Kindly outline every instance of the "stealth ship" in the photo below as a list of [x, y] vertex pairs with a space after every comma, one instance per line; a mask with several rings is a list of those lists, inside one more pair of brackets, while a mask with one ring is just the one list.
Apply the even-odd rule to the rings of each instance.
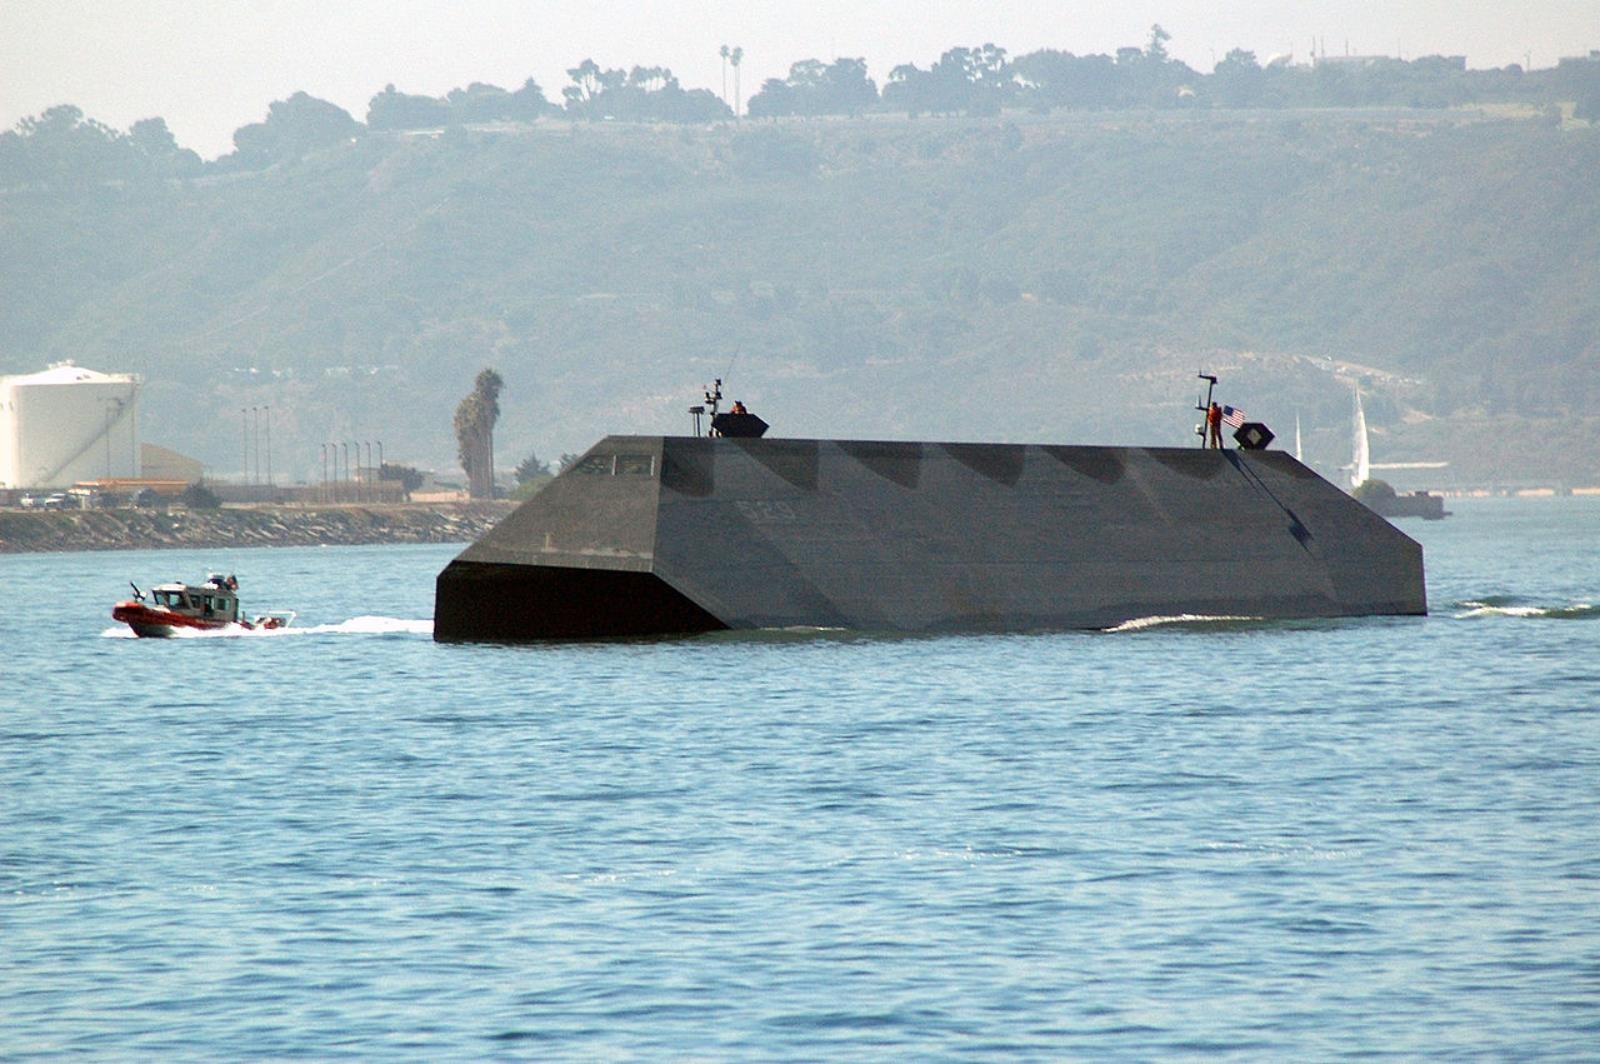
[[911, 633], [1107, 628], [1138, 618], [1181, 615], [1291, 618], [1426, 613], [1422, 550], [1415, 541], [1283, 451], [620, 435], [610, 436], [452, 561], [437, 577], [435, 639], [511, 642], [806, 627]]

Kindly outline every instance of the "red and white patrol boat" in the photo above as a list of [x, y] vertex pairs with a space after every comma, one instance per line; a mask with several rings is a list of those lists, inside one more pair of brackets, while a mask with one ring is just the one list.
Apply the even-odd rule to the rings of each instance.
[[240, 632], [286, 628], [296, 616], [291, 612], [274, 612], [261, 615], [253, 620], [241, 618], [237, 578], [213, 573], [199, 587], [176, 582], [158, 585], [151, 589], [149, 603], [137, 585], [133, 585], [134, 598], [116, 603], [112, 611], [112, 619], [127, 624], [138, 637], [170, 637], [181, 633], [203, 631]]

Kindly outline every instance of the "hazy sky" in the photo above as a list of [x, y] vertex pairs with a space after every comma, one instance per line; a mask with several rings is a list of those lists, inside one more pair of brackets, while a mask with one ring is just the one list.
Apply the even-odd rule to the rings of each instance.
[[464, 0], [0, 0], [0, 129], [59, 103], [75, 103], [91, 116], [122, 130], [140, 118], [161, 115], [182, 143], [209, 158], [230, 150], [233, 129], [264, 117], [268, 104], [300, 90], [337, 103], [363, 121], [370, 96], [392, 82], [403, 91], [438, 95], [476, 80], [515, 88], [531, 75], [558, 102], [568, 68], [591, 56], [603, 66], [666, 65], [688, 86], [721, 91], [721, 43], [744, 47], [743, 96], [747, 101], [765, 78], [786, 75], [789, 63], [806, 58], [864, 57], [880, 86], [891, 68], [907, 61], [925, 67], [949, 47], [994, 42], [1015, 55], [1049, 46], [1081, 54], [1143, 44], [1157, 21], [1172, 35], [1169, 52], [1204, 72], [1231, 47], [1245, 47], [1263, 59], [1288, 51], [1303, 59], [1316, 36], [1330, 53], [1464, 54], [1473, 68], [1530, 60], [1536, 68], [1600, 46], [1600, 0], [1123, 0], [1117, 3], [986, 0], [795, 0], [700, 0], [694, 3]]

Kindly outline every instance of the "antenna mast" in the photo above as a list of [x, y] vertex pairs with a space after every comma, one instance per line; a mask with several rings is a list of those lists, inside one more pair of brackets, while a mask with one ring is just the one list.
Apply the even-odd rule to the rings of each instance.
[[[1201, 372], [1196, 374], [1198, 378], [1207, 382], [1207, 386], [1204, 397], [1197, 400], [1196, 409], [1208, 415], [1213, 399], [1214, 390], [1218, 382], [1219, 377]], [[1195, 429], [1196, 434], [1200, 439], [1200, 445], [1203, 449], [1206, 445], [1206, 435], [1207, 427], [1204, 420]]]

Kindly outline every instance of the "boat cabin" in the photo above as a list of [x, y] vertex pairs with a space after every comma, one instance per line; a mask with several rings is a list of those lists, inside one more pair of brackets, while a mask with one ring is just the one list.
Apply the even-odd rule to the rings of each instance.
[[152, 589], [151, 594], [155, 606], [189, 616], [225, 622], [234, 622], [238, 620], [239, 601], [235, 590], [229, 587], [229, 579], [211, 575], [203, 585], [197, 587], [180, 583], [161, 584]]

